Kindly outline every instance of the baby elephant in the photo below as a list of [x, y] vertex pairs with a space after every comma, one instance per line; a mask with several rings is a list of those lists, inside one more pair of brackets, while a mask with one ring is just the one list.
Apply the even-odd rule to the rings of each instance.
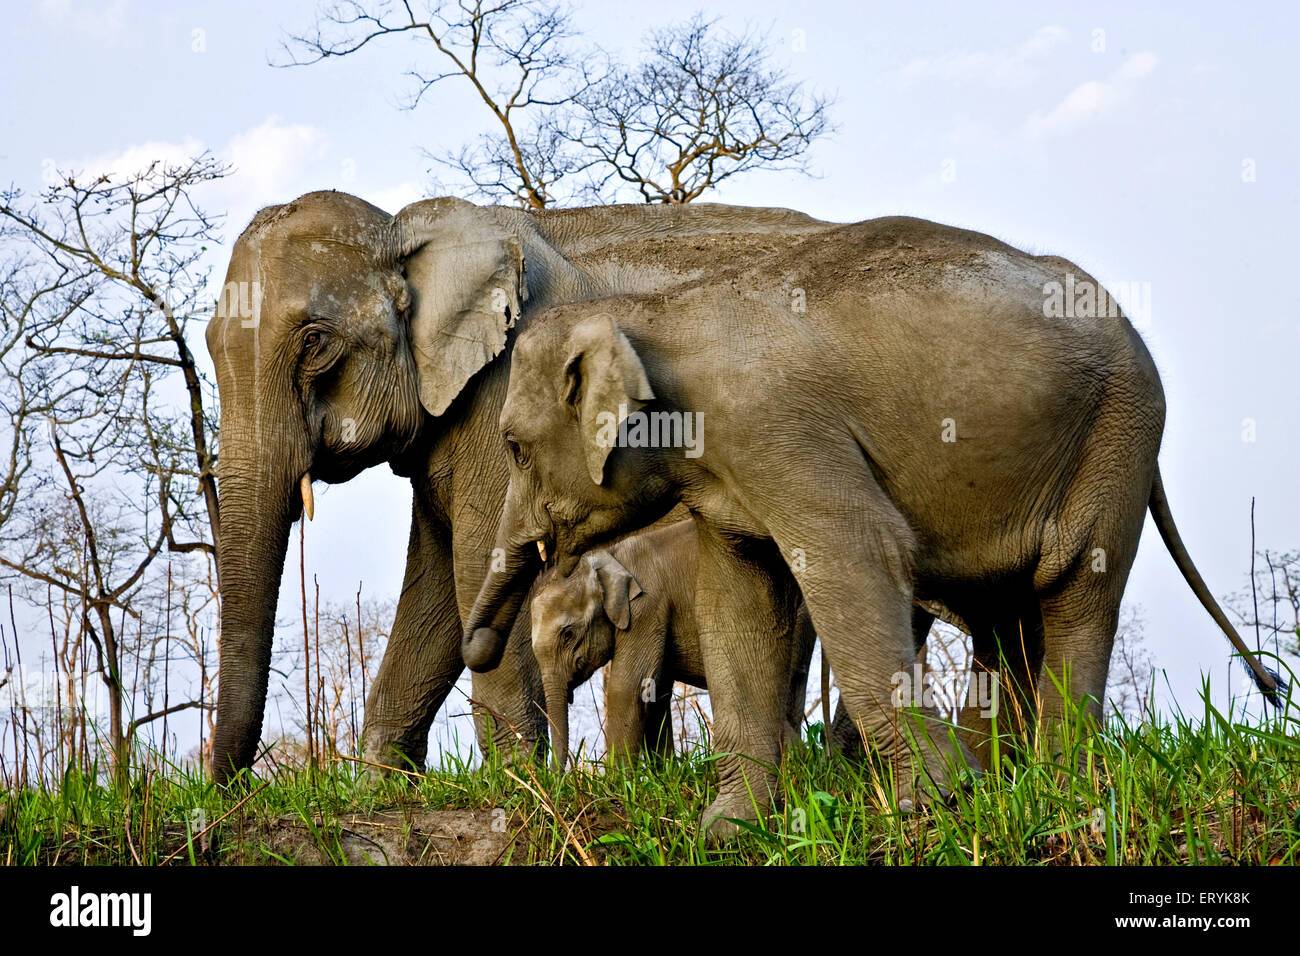
[[[608, 548], [586, 553], [570, 574], [540, 581], [531, 606], [532, 646], [542, 674], [557, 766], [565, 767], [568, 755], [568, 708], [575, 690], [607, 663], [605, 724], [608, 756], [633, 761], [640, 750], [671, 754], [673, 741], [670, 705], [675, 680], [707, 690], [694, 605], [694, 591], [697, 563], [697, 535], [694, 521], [689, 519], [627, 537]], [[787, 741], [798, 741], [803, 714], [807, 673], [816, 635], [805, 608], [801, 607], [796, 619], [785, 727]]]

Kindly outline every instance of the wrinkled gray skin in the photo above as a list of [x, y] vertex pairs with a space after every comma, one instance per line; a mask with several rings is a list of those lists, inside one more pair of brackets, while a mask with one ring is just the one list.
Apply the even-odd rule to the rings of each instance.
[[[412, 481], [414, 498], [407, 568], [387, 651], [366, 703], [363, 745], [366, 759], [388, 765], [423, 764], [430, 722], [463, 668], [460, 628], [487, 570], [509, 478], [496, 424], [504, 399], [514, 324], [529, 311], [557, 303], [623, 292], [648, 293], [698, 277], [751, 244], [825, 227], [791, 211], [706, 206], [676, 207], [627, 206], [531, 214], [444, 198], [416, 203], [394, 216], [345, 193], [317, 192], [260, 212], [235, 244], [226, 279], [230, 291], [206, 332], [221, 398], [219, 493], [223, 529], [217, 558], [222, 598], [221, 667], [213, 761], [218, 782], [251, 765], [257, 753], [267, 690], [275, 608], [290, 527], [302, 514], [301, 480], [341, 482], [381, 462]], [[473, 699], [496, 716], [491, 729], [499, 746], [526, 750], [546, 738], [543, 692], [530, 648], [526, 612], [491, 661], [497, 669], [474, 677]], [[479, 707], [479, 745], [487, 743]], [[529, 580], [541, 566], [533, 553]]]
[[[687, 519], [627, 537], [606, 549], [586, 553], [567, 578], [548, 571], [535, 586], [531, 603], [532, 647], [542, 674], [557, 766], [568, 765], [568, 707], [575, 691], [606, 664], [604, 729], [608, 754], [615, 759], [634, 759], [641, 750], [671, 755], [673, 747], [671, 700], [675, 681], [707, 689], [694, 604], [698, 541], [693, 520]], [[805, 609], [801, 608], [796, 620], [783, 734], [788, 746], [800, 740], [808, 669], [816, 637]]]
[[[467, 623], [467, 646], [499, 646], [513, 592], [528, 583], [510, 573], [543, 540], [562, 572], [615, 535], [651, 523], [680, 500], [699, 522], [697, 610], [714, 715], [721, 792], [703, 820], [717, 837], [735, 828], [723, 818], [753, 818], [750, 794], [774, 796], [792, 622], [800, 590], [832, 663], [848, 714], [881, 752], [897, 761], [904, 786], [919, 768], [890, 700], [891, 676], [912, 666], [914, 601], [940, 601], [971, 629], [975, 667], [998, 671], [998, 635], [1006, 658], [1001, 679], [1022, 689], [1026, 710], [1036, 697], [1048, 727], [1066, 705], [1048, 671], [1065, 680], [1069, 695], [1099, 715], [1120, 602], [1148, 507], [1183, 574], [1240, 650], [1244, 650], [1178, 541], [1156, 468], [1166, 406], [1156, 369], [1139, 336], [1124, 317], [1045, 318], [1047, 284], [1094, 281], [1067, 260], [1031, 256], [984, 235], [914, 219], [889, 218], [841, 226], [771, 245], [755, 244], [748, 259], [672, 294], [561, 306], [534, 318], [518, 339], [501, 426], [513, 464], [498, 544], [506, 552], [505, 573], [489, 575]], [[691, 459], [679, 448], [611, 447], [600, 416], [620, 410], [703, 413], [703, 454]], [[919, 747], [924, 770], [935, 778], [956, 754], [942, 739]], [[965, 713], [965, 738], [976, 755], [987, 738], [988, 720]]]

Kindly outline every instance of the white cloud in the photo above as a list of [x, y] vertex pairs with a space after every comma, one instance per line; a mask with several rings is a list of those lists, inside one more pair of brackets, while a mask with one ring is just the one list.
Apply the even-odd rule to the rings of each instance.
[[1110, 111], [1129, 97], [1135, 84], [1152, 73], [1160, 61], [1153, 52], [1143, 51], [1130, 56], [1107, 80], [1091, 80], [1078, 85], [1056, 106], [1046, 113], [1037, 110], [1025, 123], [1024, 133], [1034, 138], [1067, 132]]
[[[175, 141], [149, 141], [132, 144], [116, 152], [89, 157], [76, 162], [52, 161], [50, 171], [73, 172], [81, 179], [110, 173], [117, 180], [145, 170], [155, 160], [170, 165], [181, 165], [207, 151], [235, 168], [228, 176], [200, 187], [193, 197], [208, 212], [226, 212], [228, 228], [238, 231], [259, 207], [287, 200], [317, 186], [322, 188], [335, 184], [336, 171], [323, 162], [327, 153], [325, 133], [307, 124], [290, 124], [273, 115], [257, 125], [233, 135], [225, 145], [216, 148], [191, 135]], [[402, 198], [394, 189], [393, 197]]]
[[306, 124], [285, 124], [274, 114], [257, 126], [234, 136], [220, 155], [235, 166], [234, 179], [238, 182], [245, 199], [259, 205], [275, 201], [282, 201], [286, 192], [292, 191], [291, 181], [309, 165], [321, 159], [325, 153], [326, 137], [322, 131]]
[[368, 191], [361, 194], [363, 198], [389, 213], [395, 213], [405, 206], [426, 197], [423, 190], [415, 183], [410, 181], [406, 181], [392, 187], [377, 191]]
[[1118, 97], [1118, 91], [1113, 85], [1105, 82], [1093, 80], [1083, 83], [1070, 92], [1063, 101], [1047, 114], [1036, 121], [1031, 120], [1031, 126], [1041, 132], [1065, 129], [1078, 124], [1082, 120], [1099, 115], [1114, 103]]
[[1049, 25], [1040, 28], [1029, 38], [1013, 49], [994, 51], [978, 51], [952, 54], [939, 57], [913, 59], [899, 71], [899, 77], [907, 83], [936, 78], [951, 81], [983, 81], [995, 86], [1014, 86], [1029, 83], [1037, 74], [1036, 62], [1047, 56], [1065, 40], [1066, 32], [1061, 26]]
[[160, 162], [165, 165], [180, 165], [203, 152], [205, 147], [202, 142], [192, 137], [187, 137], [179, 142], [151, 141], [131, 145], [120, 151], [87, 158], [69, 166], [59, 164], [58, 168], [77, 172], [84, 177], [96, 177], [109, 174], [115, 178], [124, 178], [142, 172], [155, 162]]
[[37, 6], [38, 13], [47, 24], [62, 29], [72, 29], [100, 37], [107, 44], [115, 43], [124, 31], [129, 0], [40, 0]]
[[1159, 62], [1157, 55], [1149, 51], [1142, 51], [1134, 55], [1124, 62], [1116, 74], [1119, 79], [1130, 80], [1143, 78], [1153, 72]]
[[[258, 125], [232, 136], [226, 146], [213, 151], [217, 158], [233, 165], [234, 171], [227, 179], [245, 201], [259, 203], [282, 200], [285, 192], [294, 190], [293, 180], [302, 175], [307, 168], [322, 159], [326, 151], [326, 137], [319, 129], [305, 124], [286, 124], [274, 114]], [[182, 164], [212, 147], [191, 135], [178, 141], [148, 141], [130, 145], [119, 151], [86, 158], [74, 163], [57, 163], [57, 168], [74, 170], [83, 176], [107, 174], [122, 178], [142, 171], [155, 161], [173, 165]]]

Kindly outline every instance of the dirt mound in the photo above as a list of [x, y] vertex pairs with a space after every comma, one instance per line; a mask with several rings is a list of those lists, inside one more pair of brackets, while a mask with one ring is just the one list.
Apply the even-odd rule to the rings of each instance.
[[230, 855], [221, 854], [223, 864], [273, 864], [278, 861], [298, 865], [497, 865], [510, 862], [524, 848], [501, 810], [447, 810], [415, 812], [389, 811], [369, 815], [349, 814], [327, 824], [318, 819], [309, 824], [299, 817], [284, 817], [267, 821], [250, 821], [223, 836]]

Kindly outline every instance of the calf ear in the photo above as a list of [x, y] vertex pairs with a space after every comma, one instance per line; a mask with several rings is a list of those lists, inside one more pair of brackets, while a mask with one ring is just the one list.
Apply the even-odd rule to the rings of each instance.
[[644, 592], [634, 576], [608, 552], [601, 551], [591, 555], [588, 560], [596, 574], [602, 588], [604, 609], [607, 616], [618, 630], [627, 630], [631, 623], [630, 601]]
[[513, 327], [527, 298], [524, 257], [519, 237], [496, 222], [485, 210], [463, 201], [440, 199], [415, 203], [396, 214], [394, 225], [408, 280], [414, 295], [410, 332], [422, 404], [431, 415], [442, 415], [472, 377], [505, 349], [508, 331]]
[[655, 397], [636, 351], [610, 315], [592, 316], [576, 325], [569, 335], [560, 388], [561, 400], [573, 410], [582, 433], [585, 460], [591, 479], [598, 485], [602, 484], [605, 461], [616, 443], [620, 424], [627, 415]]

